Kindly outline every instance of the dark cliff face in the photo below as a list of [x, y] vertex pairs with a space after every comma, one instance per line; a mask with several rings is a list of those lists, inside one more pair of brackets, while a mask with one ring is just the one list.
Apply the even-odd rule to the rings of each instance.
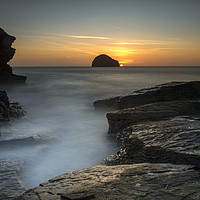
[[120, 66], [117, 60], [115, 60], [108, 56], [104, 54], [102, 54], [96, 57], [95, 58], [92, 63], [92, 67], [120, 67]]
[[10, 102], [6, 92], [4, 91], [0, 91], [0, 125], [1, 127], [1, 122], [9, 121], [13, 121], [11, 120], [18, 118], [23, 117], [25, 116], [25, 112], [22, 108], [20, 104], [16, 102]]
[[7, 63], [13, 58], [15, 53], [15, 49], [13, 48], [12, 47], [12, 43], [14, 42], [16, 38], [13, 36], [8, 35], [4, 30], [0, 28], [0, 81], [3, 82], [23, 81], [27, 80], [25, 76], [19, 76], [12, 73], [12, 68]]
[[10, 61], [13, 57], [15, 53], [15, 49], [11, 47], [13, 42], [14, 42], [16, 38], [13, 36], [8, 35], [4, 30], [0, 28], [0, 63], [3, 64], [1, 63], [6, 63]]

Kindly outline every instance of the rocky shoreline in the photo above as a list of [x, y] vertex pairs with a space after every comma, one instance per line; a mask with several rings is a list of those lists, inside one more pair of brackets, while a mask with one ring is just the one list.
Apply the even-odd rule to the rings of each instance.
[[133, 92], [132, 94], [97, 101], [93, 104], [97, 110], [102, 109], [112, 111], [107, 114], [109, 129], [108, 133], [109, 137], [114, 138], [120, 145], [119, 151], [105, 160], [103, 165], [97, 166], [68, 173], [58, 176], [39, 186], [29, 190], [17, 198], [19, 200], [62, 200], [66, 199], [70, 200], [109, 199], [118, 199], [122, 200], [133, 199], [143, 199], [147, 200], [154, 199], [172, 199], [183, 200], [200, 199], [200, 96], [200, 81], [195, 81], [191, 82], [176, 82], [164, 84], [150, 88]]
[[[11, 200], [15, 198], [22, 193], [25, 192], [25, 188], [23, 186], [20, 181], [20, 173], [23, 168], [23, 164], [24, 164], [22, 161], [17, 159], [13, 160], [8, 160], [0, 159], [0, 199], [3, 200]], [[25, 117], [25, 112], [22, 107], [18, 102], [11, 102], [8, 97], [7, 93], [4, 91], [0, 91], [0, 127], [3, 125], [11, 123], [12, 121], [20, 118]], [[4, 133], [0, 131], [0, 151], [2, 152], [7, 150], [11, 147], [13, 147], [13, 143], [10, 142], [13, 141], [10, 137], [9, 133]], [[11, 139], [7, 139], [8, 136]]]

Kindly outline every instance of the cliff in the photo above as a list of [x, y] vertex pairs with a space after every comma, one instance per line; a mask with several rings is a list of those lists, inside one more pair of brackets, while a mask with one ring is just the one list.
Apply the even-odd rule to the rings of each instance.
[[92, 63], [92, 67], [120, 67], [120, 66], [117, 60], [115, 60], [108, 56], [104, 54], [102, 54], [96, 57], [95, 58]]
[[11, 82], [20, 81], [24, 82], [26, 79], [26, 77], [24, 76], [16, 75], [12, 73], [12, 69], [8, 63], [13, 57], [15, 53], [15, 49], [13, 47], [12, 49], [12, 44], [15, 40], [16, 38], [13, 36], [8, 35], [4, 30], [0, 28], [0, 82]]

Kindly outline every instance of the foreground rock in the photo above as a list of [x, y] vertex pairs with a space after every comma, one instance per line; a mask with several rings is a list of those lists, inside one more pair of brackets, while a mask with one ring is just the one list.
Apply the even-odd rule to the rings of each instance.
[[179, 166], [167, 164], [136, 164], [134, 165], [102, 166], [97, 166], [90, 168], [76, 171], [58, 176], [39, 186], [26, 192], [21, 196], [16, 199], [19, 200], [84, 200], [90, 200], [94, 199], [99, 200], [122, 200], [135, 199], [139, 200], [166, 199], [189, 200], [196, 199], [196, 200], [200, 198], [200, 173], [187, 166]]
[[25, 112], [22, 108], [20, 104], [16, 102], [14, 103], [10, 102], [6, 92], [4, 91], [0, 91], [0, 123], [3, 122], [7, 121], [11, 121], [11, 120], [25, 116]]
[[115, 60], [108, 56], [104, 54], [102, 54], [96, 57], [95, 58], [92, 63], [92, 67], [120, 67], [120, 66], [117, 60]]
[[153, 88], [140, 90], [129, 95], [102, 100], [95, 103], [96, 108], [100, 108], [119, 109], [107, 114], [109, 125], [109, 136], [118, 140], [121, 146], [118, 152], [105, 160], [106, 164], [116, 166], [97, 166], [90, 168], [67, 173], [52, 179], [36, 188], [29, 190], [19, 197], [18, 200], [44, 200], [48, 199], [55, 200], [90, 200], [94, 199], [101, 200], [125, 200], [129, 199], [146, 200], [158, 200], [162, 199], [185, 200], [200, 200], [200, 96], [200, 81], [192, 82], [170, 83], [157, 86]]
[[145, 123], [149, 121], [157, 121], [170, 119], [177, 116], [181, 116], [200, 115], [200, 101], [194, 100], [192, 101], [170, 101], [154, 103], [127, 109], [119, 110], [108, 113], [107, 116], [108, 121], [109, 125], [109, 134], [113, 134], [120, 133], [121, 135], [121, 131], [131, 125], [141, 122]]
[[49, 143], [58, 141], [58, 138], [54, 135], [47, 133], [49, 134], [32, 135], [26, 135], [14, 137], [9, 137], [9, 139], [0, 139], [0, 149], [9, 149], [9, 150], [17, 148], [18, 150], [21, 147], [30, 147], [30, 145], [34, 145], [35, 146], [37, 145]]
[[200, 99], [200, 81], [193, 81], [189, 82], [173, 82], [155, 86], [155, 87], [138, 90], [132, 93], [127, 95], [110, 98], [96, 101], [94, 104], [95, 108], [98, 109], [118, 110], [120, 109], [131, 108], [151, 103], [167, 101], [184, 100]]
[[0, 199], [3, 200], [12, 200], [14, 199], [21, 194], [26, 190], [23, 186], [19, 180], [20, 178], [20, 174], [22, 169], [23, 163], [17, 160], [8, 161], [2, 160], [0, 160]]
[[15, 53], [15, 49], [11, 47], [13, 42], [14, 42], [16, 38], [7, 34], [4, 30], [0, 28], [0, 82], [23, 82], [27, 79], [26, 78], [25, 76], [21, 76], [13, 74], [12, 72], [12, 68], [7, 64], [13, 57]]
[[121, 147], [118, 153], [107, 158], [105, 162], [108, 164], [121, 164], [140, 163], [144, 162], [157, 163], [162, 163], [185, 164], [192, 165], [200, 169], [200, 117], [189, 117], [177, 117], [166, 120], [141, 122], [131, 126], [123, 130], [118, 138], [121, 143]]

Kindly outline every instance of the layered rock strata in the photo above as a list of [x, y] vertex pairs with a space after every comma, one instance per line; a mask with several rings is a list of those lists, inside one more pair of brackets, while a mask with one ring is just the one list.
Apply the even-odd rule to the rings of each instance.
[[12, 44], [15, 40], [16, 38], [13, 36], [8, 35], [4, 30], [0, 28], [0, 82], [17, 82], [22, 81], [23, 83], [26, 79], [26, 77], [24, 76], [16, 75], [12, 73], [12, 69], [8, 63], [13, 57], [15, 53], [15, 49], [13, 47], [12, 49]]
[[[119, 97], [116, 105], [125, 109], [114, 111], [107, 114], [107, 118], [109, 123], [109, 136], [118, 140], [122, 146], [116, 155], [113, 155], [106, 159], [106, 164], [121, 164], [147, 162], [182, 164], [190, 164], [200, 168], [200, 82], [195, 82], [170, 83], [157, 86], [153, 88], [137, 91], [132, 94], [120, 97]], [[159, 102], [151, 103], [157, 100]], [[127, 106], [124, 102], [128, 102]], [[140, 104], [140, 106], [134, 106]], [[132, 106], [131, 108], [125, 108]], [[104, 101], [107, 103], [108, 100]]]
[[21, 194], [26, 191], [26, 190], [19, 180], [21, 176], [21, 172], [24, 163], [18, 160], [14, 160], [10, 161], [6, 160], [0, 160], [0, 199], [3, 200], [12, 200], [14, 199]]
[[94, 103], [95, 108], [98, 109], [117, 110], [136, 107], [142, 105], [158, 102], [169, 101], [181, 100], [185, 100], [200, 99], [200, 81], [193, 81], [189, 82], [172, 82], [155, 86], [151, 88], [147, 88], [135, 91], [132, 93], [127, 95], [114, 97], [96, 101]]
[[95, 102], [96, 108], [119, 109], [107, 114], [109, 125], [108, 135], [117, 140], [120, 144], [120, 148], [118, 152], [105, 160], [105, 164], [115, 166], [107, 166], [103, 165], [64, 174], [54, 178], [45, 183], [26, 192], [17, 199], [20, 200], [26, 200], [30, 199], [37, 200], [47, 200], [45, 199], [58, 200], [64, 199], [73, 200], [88, 200], [86, 199], [109, 200], [113, 199], [120, 200], [135, 199], [150, 200], [155, 199], [196, 200], [200, 199], [200, 122], [200, 82], [194, 81], [192, 82], [170, 83], [157, 86], [153, 88], [145, 89], [137, 91], [129, 95], [112, 98]]
[[16, 199], [19, 200], [83, 200], [122, 200], [135, 199], [139, 200], [166, 199], [189, 200], [196, 199], [196, 200], [200, 198], [200, 183], [199, 185], [200, 175], [199, 171], [194, 170], [189, 166], [185, 166], [179, 165], [179, 166], [167, 164], [145, 164], [108, 166], [97, 166], [90, 168], [76, 171], [58, 176], [48, 181], [33, 189], [29, 190]]

